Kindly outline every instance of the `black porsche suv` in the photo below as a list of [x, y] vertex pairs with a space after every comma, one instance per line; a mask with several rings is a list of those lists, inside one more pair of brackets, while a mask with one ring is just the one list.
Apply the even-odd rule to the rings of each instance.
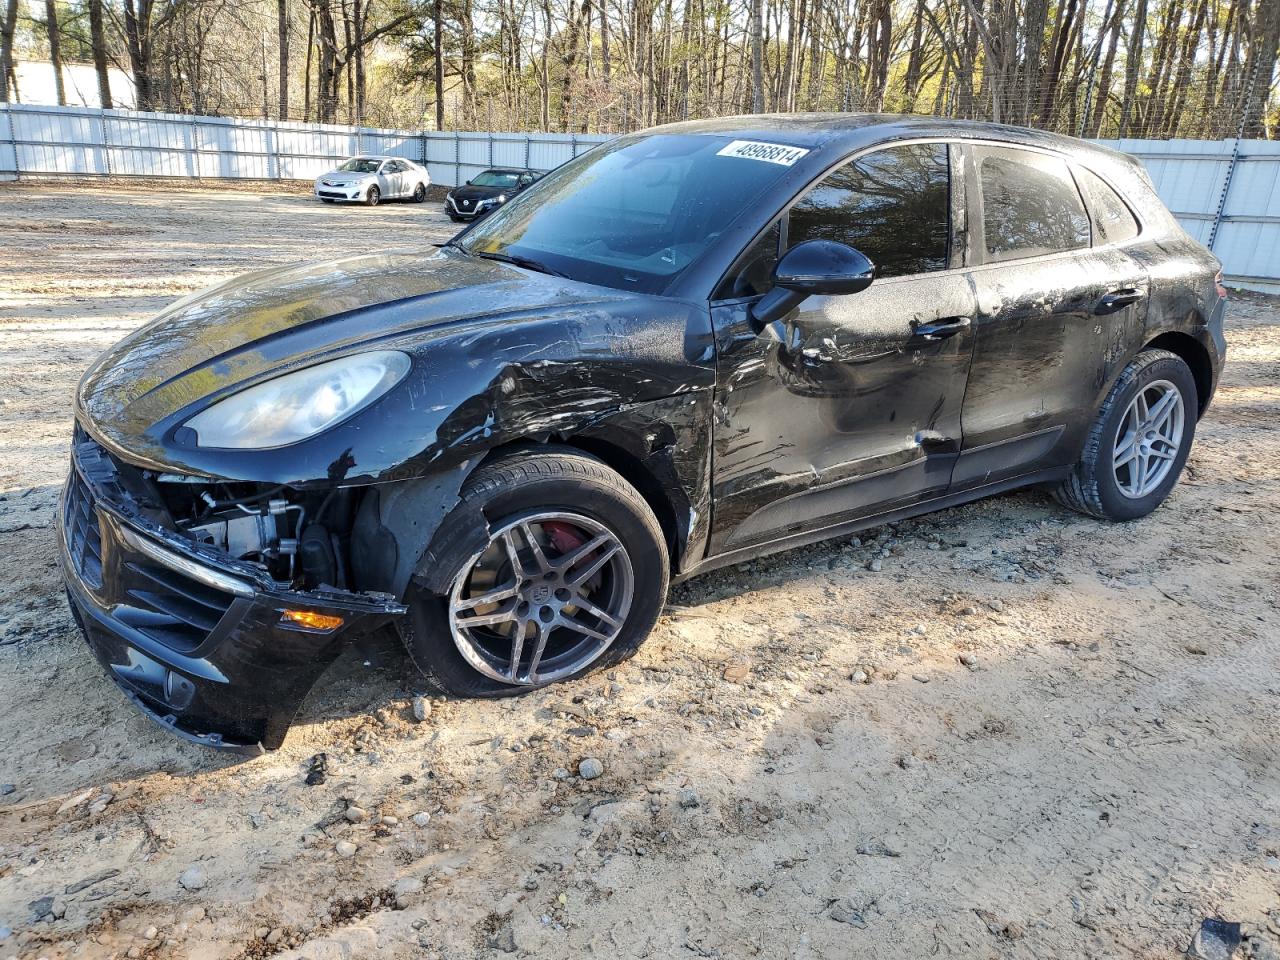
[[1175, 486], [1222, 369], [1224, 296], [1217, 260], [1179, 227], [1134, 159], [1070, 138], [997, 125], [872, 115], [746, 117], [680, 124], [617, 138], [557, 169], [442, 247], [262, 271], [180, 301], [97, 360], [78, 387], [72, 469], [61, 503], [61, 561], [72, 606], [95, 655], [132, 701], [171, 731], [203, 744], [249, 752], [278, 746], [307, 690], [354, 636], [391, 623], [429, 686], [459, 696], [516, 694], [624, 660], [650, 633], [672, 579], [1030, 484], [1048, 486], [1068, 506], [1104, 520], [1126, 521], [1152, 512]]
[[462, 185], [452, 189], [445, 197], [445, 209], [451, 220], [458, 222], [474, 220], [493, 212], [544, 175], [543, 171], [508, 168], [495, 168], [484, 171]]

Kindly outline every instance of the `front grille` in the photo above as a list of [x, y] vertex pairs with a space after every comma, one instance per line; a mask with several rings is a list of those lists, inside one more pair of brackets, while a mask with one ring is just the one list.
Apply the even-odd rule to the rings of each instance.
[[226, 613], [234, 600], [233, 596], [195, 580], [168, 567], [155, 564], [135, 556], [124, 563], [124, 578], [127, 582], [121, 604], [115, 610], [116, 618], [166, 646], [181, 652], [190, 652], [204, 642]]
[[99, 590], [103, 587], [101, 534], [97, 513], [94, 507], [92, 495], [74, 467], [69, 477], [63, 519], [65, 536], [68, 552], [77, 574], [91, 589]]
[[325, 198], [346, 199], [347, 195], [345, 192], [339, 192], [328, 190], [320, 190], [318, 192], [319, 196]]
[[234, 597], [154, 561], [110, 537], [108, 547], [115, 556], [109, 568], [109, 584], [104, 587], [102, 538], [94, 491], [101, 497], [104, 507], [123, 508], [145, 514], [146, 490], [132, 493], [128, 487], [137, 487], [136, 469], [121, 464], [77, 425], [74, 441], [74, 465], [68, 483], [64, 519], [65, 535], [69, 556], [80, 579], [111, 606], [113, 617], [160, 643], [180, 652], [190, 652], [203, 643], [233, 604]]

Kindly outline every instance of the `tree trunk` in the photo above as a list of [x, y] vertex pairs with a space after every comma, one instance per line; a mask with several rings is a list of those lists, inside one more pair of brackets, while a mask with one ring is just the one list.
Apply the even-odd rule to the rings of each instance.
[[304, 104], [303, 119], [308, 123], [311, 119], [311, 76], [315, 43], [315, 32], [316, 18], [314, 9], [309, 9], [307, 44], [307, 52], [304, 73]]
[[1241, 126], [1243, 138], [1263, 138], [1267, 136], [1266, 109], [1277, 58], [1277, 49], [1280, 45], [1280, 2], [1259, 2], [1255, 11], [1255, 22], [1249, 56], [1252, 63], [1246, 63], [1246, 96]]
[[278, 55], [278, 110], [280, 119], [288, 119], [289, 113], [288, 78], [289, 70], [289, 45], [287, 7], [287, 0], [278, 0], [277, 9]]
[[1136, 93], [1139, 73], [1141, 65], [1147, 13], [1147, 0], [1137, 0], [1132, 31], [1129, 38], [1126, 58], [1125, 81], [1121, 104], [1121, 114], [1118, 131], [1118, 137], [1122, 138], [1129, 137], [1131, 130], [1132, 110]]
[[46, 24], [51, 64], [54, 74], [56, 98], [59, 106], [66, 106], [66, 96], [62, 68], [62, 64], [60, 48], [60, 33], [55, 0], [45, 0]]
[[125, 38], [134, 82], [136, 109], [147, 112], [153, 109], [153, 87], [151, 71], [152, 45], [150, 33], [151, 0], [123, 0]]
[[7, 0], [2, 18], [0, 18], [0, 102], [8, 102], [12, 96], [16, 99], [17, 94], [16, 86], [11, 88], [11, 81], [13, 74], [13, 46], [16, 24], [18, 0]]
[[1115, 8], [1112, 14], [1107, 50], [1100, 74], [1094, 84], [1089, 114], [1085, 118], [1085, 128], [1084, 135], [1090, 138], [1097, 138], [1100, 134], [1101, 127], [1105, 114], [1111, 87], [1115, 59], [1122, 22], [1125, 4], [1124, 0], [1117, 0]]
[[444, 107], [444, 65], [443, 42], [443, 0], [434, 0], [433, 19], [434, 58], [433, 70], [436, 104], [435, 103], [436, 125], [437, 131], [444, 129], [445, 112]]
[[751, 90], [751, 112], [760, 113], [764, 111], [763, 74], [763, 0], [751, 0], [750, 35], [752, 81]]
[[365, 29], [369, 7], [360, 0], [353, 0], [353, 49], [351, 55], [354, 59], [355, 85], [355, 97], [354, 101], [355, 121], [356, 125], [363, 125], [365, 119], [367, 82], [364, 59]]
[[88, 5], [91, 45], [99, 96], [100, 106], [109, 109], [113, 106], [110, 83], [103, 18], [103, 9], [102, 0], [89, 0]]

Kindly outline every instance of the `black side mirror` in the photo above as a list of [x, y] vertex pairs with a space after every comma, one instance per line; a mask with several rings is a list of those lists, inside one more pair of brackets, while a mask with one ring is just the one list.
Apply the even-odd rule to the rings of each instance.
[[760, 331], [784, 317], [808, 297], [816, 295], [842, 295], [860, 292], [870, 285], [874, 276], [875, 266], [864, 254], [845, 244], [828, 240], [810, 240], [798, 244], [787, 251], [775, 266], [772, 289], [751, 308], [751, 319], [756, 330]]
[[472, 183], [473, 182], [469, 179], [467, 180], [466, 180], [464, 185], [471, 185]]

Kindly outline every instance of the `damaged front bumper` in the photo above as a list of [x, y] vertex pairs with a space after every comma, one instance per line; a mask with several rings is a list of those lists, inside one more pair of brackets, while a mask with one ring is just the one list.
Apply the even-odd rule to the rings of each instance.
[[[89, 645], [110, 676], [142, 711], [170, 732], [200, 745], [253, 755], [279, 747], [306, 694], [352, 636], [371, 631], [406, 612], [390, 595], [358, 594], [324, 587], [310, 591], [291, 590], [251, 563], [237, 561], [164, 528], [131, 509], [128, 495], [121, 490], [111, 458], [91, 439], [74, 444], [72, 468], [60, 500], [58, 522], [59, 556], [73, 613]], [[309, 628], [296, 621], [316, 622], [309, 614], [340, 619], [340, 625], [327, 629]]]

